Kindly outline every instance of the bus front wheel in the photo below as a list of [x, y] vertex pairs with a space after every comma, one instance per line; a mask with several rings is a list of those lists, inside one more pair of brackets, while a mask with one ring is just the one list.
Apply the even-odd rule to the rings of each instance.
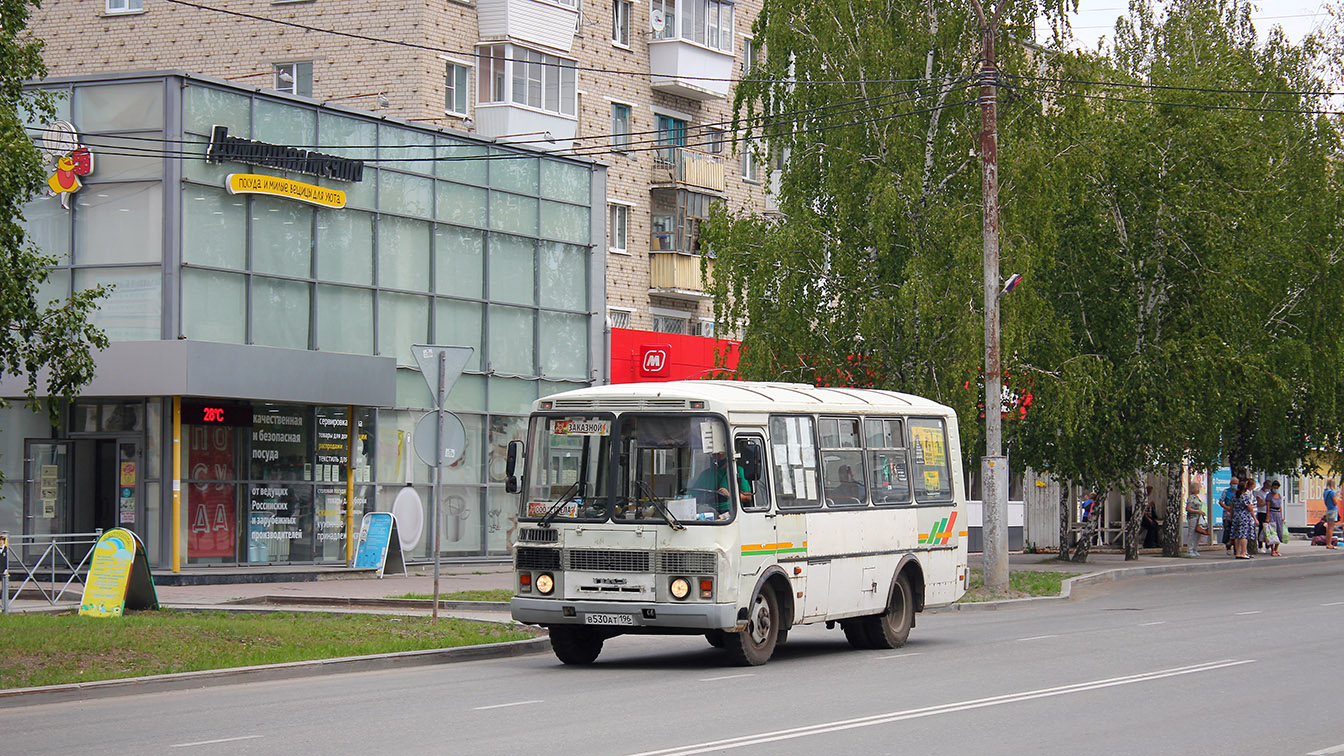
[[574, 665], [590, 665], [600, 654], [604, 640], [603, 635], [593, 628], [561, 625], [549, 627], [551, 644], [558, 659], [565, 664]]
[[740, 666], [758, 666], [768, 661], [772, 655], [778, 640], [780, 615], [777, 600], [771, 587], [765, 585], [753, 600], [748, 615], [748, 623], [744, 631], [724, 633], [724, 648], [734, 663]]

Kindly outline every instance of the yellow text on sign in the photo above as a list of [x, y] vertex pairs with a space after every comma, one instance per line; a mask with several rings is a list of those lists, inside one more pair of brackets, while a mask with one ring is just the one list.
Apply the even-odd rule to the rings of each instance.
[[330, 208], [343, 208], [346, 203], [346, 195], [345, 191], [310, 184], [280, 177], [255, 174], [228, 174], [227, 179], [227, 189], [232, 194], [262, 194], [290, 199]]

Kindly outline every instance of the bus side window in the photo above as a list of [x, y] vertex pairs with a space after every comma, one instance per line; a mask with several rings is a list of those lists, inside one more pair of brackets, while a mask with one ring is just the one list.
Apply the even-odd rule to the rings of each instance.
[[742, 509], [752, 511], [769, 510], [770, 502], [767, 469], [764, 440], [759, 436], [740, 436], [735, 440], [736, 462], [742, 469], [744, 473], [743, 477], [747, 480], [751, 490], [749, 496], [743, 496]]

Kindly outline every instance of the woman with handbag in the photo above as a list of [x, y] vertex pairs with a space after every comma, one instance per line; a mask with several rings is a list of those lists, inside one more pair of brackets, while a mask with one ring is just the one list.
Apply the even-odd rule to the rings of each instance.
[[1251, 484], [1249, 480], [1240, 482], [1237, 488], [1237, 495], [1232, 508], [1231, 536], [1234, 547], [1234, 559], [1250, 559], [1254, 558], [1248, 553], [1248, 545], [1256, 536], [1257, 527], [1255, 502], [1251, 492]]
[[1207, 527], [1202, 525], [1205, 521], [1204, 503], [1201, 497], [1202, 487], [1199, 479], [1192, 479], [1189, 488], [1190, 492], [1185, 504], [1186, 517], [1185, 526], [1185, 543], [1187, 548], [1186, 556], [1198, 556], [1199, 536], [1208, 534]]
[[1280, 556], [1279, 549], [1282, 542], [1286, 536], [1282, 506], [1282, 498], [1279, 493], [1280, 481], [1274, 480], [1266, 486], [1267, 492], [1264, 498], [1267, 508], [1268, 518], [1265, 527], [1266, 537], [1270, 545], [1270, 556]]

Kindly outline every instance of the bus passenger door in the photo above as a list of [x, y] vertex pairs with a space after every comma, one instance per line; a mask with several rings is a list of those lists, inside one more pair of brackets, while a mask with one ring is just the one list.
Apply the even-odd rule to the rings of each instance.
[[[736, 434], [734, 445], [736, 464], [740, 466], [751, 487], [750, 496], [740, 500], [741, 504], [738, 525], [740, 549], [740, 585], [743, 592], [750, 591], [763, 570], [775, 560], [776, 538], [776, 516], [772, 506], [764, 435], [756, 430]], [[739, 597], [740, 602], [748, 601], [751, 597], [744, 595]]]

